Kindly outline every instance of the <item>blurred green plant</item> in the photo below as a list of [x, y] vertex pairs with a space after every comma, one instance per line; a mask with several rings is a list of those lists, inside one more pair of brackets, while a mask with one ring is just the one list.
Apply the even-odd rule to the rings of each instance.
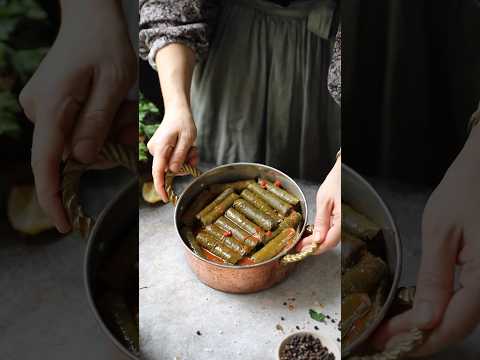
[[21, 110], [16, 99], [20, 90], [32, 75], [49, 49], [44, 45], [49, 43], [54, 39], [46, 31], [35, 32], [35, 24], [44, 29], [48, 19], [46, 13], [35, 0], [0, 0], [0, 120], [0, 136], [6, 136], [17, 140], [22, 133], [24, 120], [21, 114]]
[[150, 155], [146, 145], [150, 139], [154, 134], [160, 124], [162, 115], [160, 110], [151, 102], [144, 98], [144, 97], [140, 92], [139, 109], [139, 161], [143, 163], [147, 163], [150, 159]]

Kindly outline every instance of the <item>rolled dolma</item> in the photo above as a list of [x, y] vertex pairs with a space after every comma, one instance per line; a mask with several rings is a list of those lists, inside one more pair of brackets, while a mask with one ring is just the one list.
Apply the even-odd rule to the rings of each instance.
[[291, 213], [281, 221], [278, 227], [275, 231], [269, 233], [265, 235], [264, 243], [267, 243], [272, 239], [279, 235], [281, 231], [289, 227], [296, 228], [301, 221], [302, 220], [302, 216], [299, 212], [293, 211], [291, 211]]
[[250, 220], [259, 225], [266, 231], [271, 230], [276, 226], [276, 222], [273, 218], [266, 214], [256, 207], [247, 201], [243, 199], [236, 199], [233, 205], [234, 209], [240, 212], [244, 215]]
[[355, 266], [346, 270], [341, 278], [342, 296], [343, 297], [347, 296], [353, 293], [370, 293], [375, 290], [379, 283], [387, 274], [387, 267], [383, 260], [375, 256], [370, 253], [366, 252]]
[[372, 303], [370, 298], [368, 294], [360, 293], [355, 293], [347, 296], [342, 299], [341, 307], [342, 315], [341, 327], [342, 331], [342, 338], [346, 336], [349, 332], [355, 323], [357, 321], [363, 317], [369, 312], [372, 307]]
[[197, 213], [195, 217], [199, 220], [203, 217], [209, 213], [226, 198], [231, 194], [234, 193], [233, 189], [229, 188], [228, 188], [215, 198], [211, 203], [198, 213]]
[[203, 251], [202, 249], [196, 240], [191, 228], [187, 227], [183, 227], [181, 230], [182, 237], [187, 240], [187, 242], [194, 253], [200, 256], [203, 256]]
[[235, 200], [239, 199], [239, 195], [235, 193], [231, 193], [223, 200], [210, 211], [210, 212], [203, 216], [200, 219], [203, 225], [207, 225], [211, 224], [226, 212], [226, 210], [232, 206]]
[[361, 214], [346, 204], [342, 204], [342, 228], [346, 231], [355, 236], [361, 239], [372, 239], [381, 231], [380, 227], [365, 216]]
[[367, 245], [362, 240], [357, 237], [352, 235], [345, 231], [343, 231], [341, 235], [341, 263], [342, 273], [348, 268], [354, 265], [358, 260], [361, 256]]
[[251, 191], [247, 189], [246, 189], [241, 192], [240, 196], [268, 215], [274, 219], [278, 221], [280, 221], [284, 218], [274, 210], [270, 205], [257, 195]]
[[216, 184], [210, 185], [210, 191], [211, 191], [216, 194], [220, 194], [221, 193], [227, 189], [230, 188], [237, 192], [241, 192], [243, 190], [251, 183], [255, 183], [255, 180], [251, 179], [247, 180], [242, 180], [234, 182], [220, 184]]
[[281, 199], [294, 206], [298, 204], [299, 203], [299, 199], [285, 190], [280, 187], [280, 185], [273, 184], [273, 183], [265, 179], [258, 179], [258, 183], [264, 188], [271, 192]]
[[259, 241], [263, 241], [265, 237], [265, 233], [260, 226], [255, 224], [249, 220], [242, 214], [236, 210], [231, 208], [225, 212], [225, 217], [230, 220], [238, 226], [245, 230]]
[[108, 292], [100, 297], [99, 302], [100, 307], [105, 311], [109, 320], [110, 327], [112, 331], [116, 336], [132, 353], [137, 353], [139, 349], [139, 334], [138, 323], [137, 323], [134, 315], [130, 310], [123, 296], [119, 294], [111, 292]]
[[218, 242], [214, 237], [207, 233], [202, 231], [197, 234], [196, 239], [199, 244], [208, 250], [215, 255], [221, 258], [227, 262], [227, 263], [234, 264], [240, 260], [242, 256], [240, 253], [236, 252], [224, 245]]
[[296, 233], [295, 229], [291, 228], [283, 229], [280, 234], [273, 239], [261, 249], [252, 255], [251, 258], [255, 263], [260, 263], [268, 260], [274, 257], [280, 253], [295, 237]]
[[251, 234], [247, 232], [237, 225], [230, 220], [223, 216], [222, 216], [216, 220], [215, 223], [218, 227], [225, 231], [230, 231], [235, 238], [247, 246], [252, 249], [259, 243], [259, 240], [251, 235]]
[[256, 183], [252, 183], [247, 186], [247, 188], [256, 194], [262, 199], [275, 209], [281, 213], [284, 217], [292, 207], [292, 205], [281, 199], [271, 192], [264, 189]]
[[205, 226], [205, 231], [214, 237], [221, 243], [234, 251], [238, 252], [243, 256], [247, 255], [252, 249], [245, 245], [235, 238], [233, 237], [233, 233], [228, 234], [231, 236], [226, 236], [226, 232], [217, 226], [213, 224]]
[[195, 219], [195, 215], [203, 209], [214, 199], [215, 195], [211, 191], [207, 190], [203, 190], [191, 203], [187, 209], [182, 215], [181, 220], [184, 225], [191, 226], [193, 225]]

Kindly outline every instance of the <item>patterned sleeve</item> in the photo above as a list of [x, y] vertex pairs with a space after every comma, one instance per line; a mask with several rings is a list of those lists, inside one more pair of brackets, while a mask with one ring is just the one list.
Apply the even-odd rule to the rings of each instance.
[[332, 57], [329, 70], [328, 79], [328, 88], [330, 93], [336, 102], [341, 106], [341, 29], [339, 29], [336, 36]]
[[139, 36], [139, 53], [141, 58], [148, 60], [152, 67], [155, 68], [155, 57], [158, 50], [171, 43], [181, 43], [189, 47], [195, 52], [197, 59], [201, 58], [206, 54], [209, 45], [208, 41], [209, 35], [208, 23], [214, 6], [207, 0], [139, 0], [140, 27]]

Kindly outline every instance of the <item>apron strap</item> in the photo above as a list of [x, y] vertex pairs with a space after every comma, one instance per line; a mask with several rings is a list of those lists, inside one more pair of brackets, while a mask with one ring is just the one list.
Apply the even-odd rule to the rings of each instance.
[[336, 17], [336, 13], [337, 1], [333, 0], [322, 0], [311, 10], [309, 15], [307, 24], [308, 30], [322, 38], [328, 40], [333, 37], [336, 31], [337, 24]]

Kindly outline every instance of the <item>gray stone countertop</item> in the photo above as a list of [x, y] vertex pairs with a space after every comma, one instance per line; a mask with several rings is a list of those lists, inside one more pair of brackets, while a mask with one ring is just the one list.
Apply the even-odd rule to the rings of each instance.
[[[184, 257], [184, 250], [173, 224], [174, 208], [170, 204], [158, 207], [141, 206], [140, 211], [140, 333], [143, 358], [147, 360], [197, 360], [276, 359], [276, 350], [282, 338], [298, 329], [312, 331], [331, 337], [335, 342], [340, 336], [337, 325], [340, 314], [340, 246], [327, 254], [306, 260], [283, 282], [271, 289], [254, 294], [242, 295], [226, 294], [210, 288], [199, 281], [188, 267]], [[306, 196], [310, 212], [309, 222], [313, 221], [315, 210], [315, 196], [319, 184], [298, 182]], [[335, 322], [320, 323], [311, 319], [308, 312], [312, 307], [333, 318]]]

